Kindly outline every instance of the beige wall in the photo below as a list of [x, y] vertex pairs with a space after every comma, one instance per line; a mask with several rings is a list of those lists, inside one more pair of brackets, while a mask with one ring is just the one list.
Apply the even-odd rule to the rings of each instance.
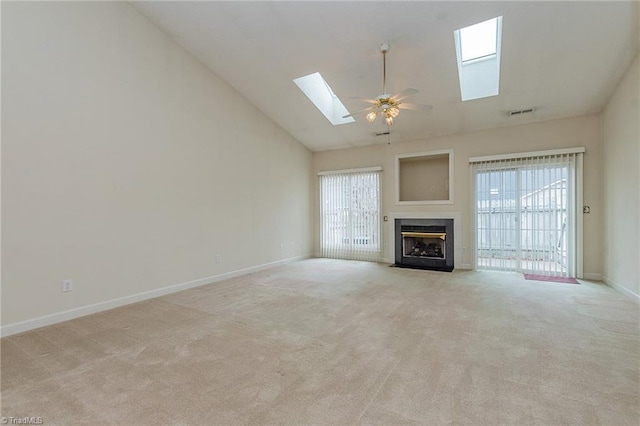
[[[383, 216], [395, 213], [460, 213], [462, 218], [460, 242], [461, 246], [456, 246], [457, 258], [463, 260], [455, 267], [472, 267], [473, 233], [469, 157], [555, 149], [582, 146], [586, 147], [584, 158], [584, 204], [591, 206], [591, 214], [584, 215], [584, 276], [594, 279], [600, 279], [603, 265], [602, 254], [602, 132], [600, 114], [581, 117], [486, 130], [411, 142], [383, 144], [359, 148], [314, 153], [314, 171], [344, 169], [373, 166], [383, 166], [382, 195]], [[441, 205], [395, 206], [394, 159], [396, 154], [441, 150], [450, 148], [454, 149], [454, 203]], [[393, 245], [393, 236], [388, 225], [383, 227], [383, 237], [386, 244], [386, 261], [392, 262], [390, 249]], [[318, 235], [319, 221], [317, 204], [314, 210], [315, 232], [315, 252], [319, 252]]]
[[[2, 328], [44, 317], [67, 311], [82, 313], [82, 308], [176, 285], [305, 255], [311, 253], [312, 154], [125, 2], [62, 2], [50, 3], [2, 2]], [[72, 278], [76, 288], [70, 293], [61, 292], [61, 280]]]
[[419, 201], [442, 200], [449, 200], [449, 156], [445, 154], [441, 154], [430, 157], [405, 158], [399, 160], [399, 181], [400, 201]]
[[626, 73], [609, 102], [603, 113], [604, 155], [604, 215], [605, 249], [604, 278], [606, 282], [640, 298], [640, 148], [640, 60], [637, 56]]

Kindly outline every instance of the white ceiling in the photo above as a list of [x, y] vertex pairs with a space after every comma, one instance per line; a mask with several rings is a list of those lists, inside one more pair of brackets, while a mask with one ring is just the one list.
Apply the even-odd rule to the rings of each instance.
[[[382, 58], [378, 47], [383, 41], [391, 44], [387, 58], [387, 92], [394, 93], [411, 86], [421, 91], [410, 101], [434, 105], [432, 112], [402, 111], [391, 129], [391, 142], [397, 142], [496, 127], [600, 112], [638, 49], [638, 2], [405, 2], [401, 1], [311, 2], [193, 2], [171, 1], [166, 2], [133, 2], [137, 9], [169, 34], [290, 134], [313, 151], [318, 151], [386, 142], [386, 137], [376, 137], [375, 133], [387, 130], [379, 119], [373, 125], [358, 114], [355, 123], [333, 126], [294, 84], [293, 79], [319, 71], [351, 112], [367, 107], [349, 96], [375, 97], [382, 92]], [[499, 96], [461, 103], [453, 33], [456, 29], [500, 15], [503, 19], [501, 78]], [[536, 107], [535, 116], [508, 118], [507, 111]]]

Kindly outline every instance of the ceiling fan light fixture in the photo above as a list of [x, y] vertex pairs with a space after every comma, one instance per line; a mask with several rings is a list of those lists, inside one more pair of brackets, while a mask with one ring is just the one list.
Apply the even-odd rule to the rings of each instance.
[[386, 54], [389, 50], [389, 45], [384, 43], [379, 47], [383, 57], [383, 87], [382, 94], [372, 99], [360, 98], [355, 98], [372, 105], [369, 107], [347, 116], [368, 112], [365, 116], [367, 122], [374, 123], [379, 114], [385, 121], [387, 126], [391, 126], [400, 113], [400, 109], [430, 110], [431, 106], [419, 104], [404, 104], [403, 100], [408, 97], [417, 94], [418, 90], [411, 88], [406, 89], [394, 95], [387, 94], [386, 79]]

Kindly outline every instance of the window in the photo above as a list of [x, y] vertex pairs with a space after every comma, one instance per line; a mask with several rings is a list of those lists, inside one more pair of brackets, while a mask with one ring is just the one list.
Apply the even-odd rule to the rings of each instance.
[[499, 90], [500, 63], [501, 57], [502, 22], [501, 16], [454, 31], [454, 37], [462, 101], [466, 101], [499, 95]]
[[343, 116], [351, 114], [350, 113], [320, 74], [317, 72], [306, 76], [294, 79], [295, 83], [312, 102], [333, 125], [337, 125], [354, 122], [356, 120], [352, 117], [343, 118]]
[[322, 256], [334, 258], [375, 261], [380, 260], [380, 167], [368, 169], [362, 169], [351, 171], [323, 172], [319, 173], [320, 187], [321, 249]]
[[470, 61], [484, 58], [488, 58], [495, 55], [497, 51], [498, 18], [494, 18], [483, 22], [460, 29], [460, 40], [461, 58], [464, 65]]

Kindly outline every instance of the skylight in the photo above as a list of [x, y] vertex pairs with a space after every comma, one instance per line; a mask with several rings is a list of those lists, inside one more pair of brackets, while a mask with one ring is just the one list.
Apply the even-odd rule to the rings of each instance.
[[320, 74], [321, 73], [317, 72], [293, 80], [295, 83], [311, 101], [324, 115], [333, 125], [337, 125], [354, 122], [354, 117], [342, 118], [350, 113], [344, 106], [340, 100]]
[[458, 66], [462, 101], [477, 99], [499, 95], [499, 82], [501, 51], [502, 17], [500, 16], [454, 31], [454, 36]]
[[489, 58], [497, 53], [497, 28], [498, 18], [494, 18], [489, 20], [460, 29], [460, 43], [462, 60], [463, 64], [469, 61], [485, 58]]

